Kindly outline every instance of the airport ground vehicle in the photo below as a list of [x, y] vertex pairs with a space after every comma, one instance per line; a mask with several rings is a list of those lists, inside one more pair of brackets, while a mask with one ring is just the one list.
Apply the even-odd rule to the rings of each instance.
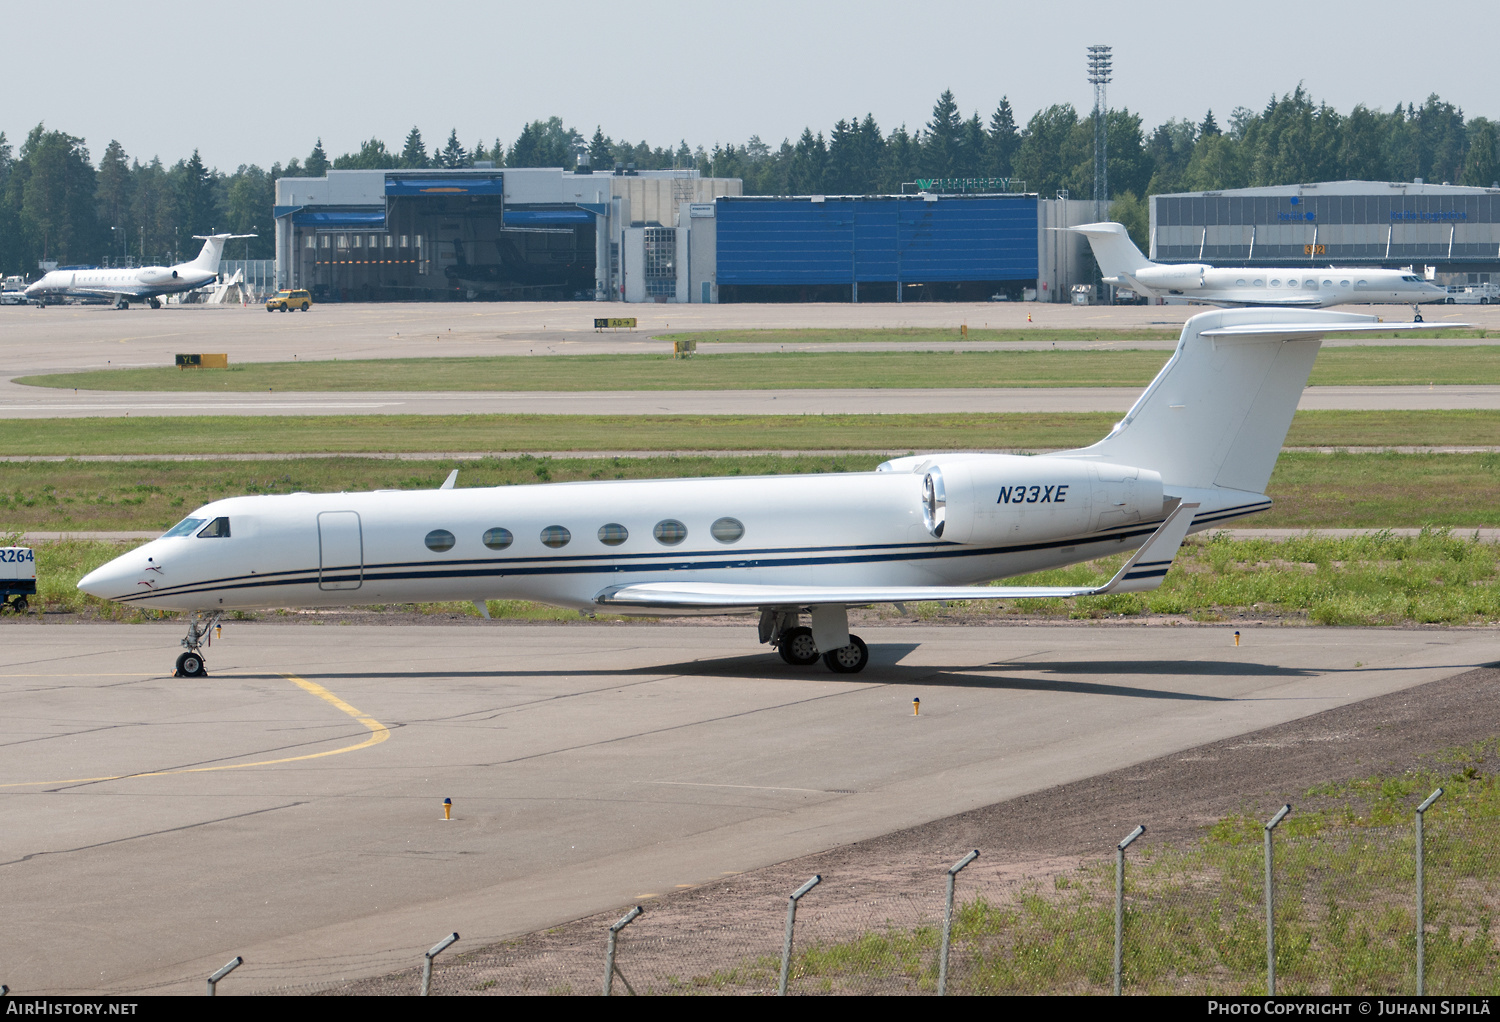
[[25, 613], [29, 606], [27, 597], [37, 592], [34, 551], [29, 547], [11, 546], [0, 548], [0, 614], [9, 609], [16, 613]]
[[300, 289], [283, 289], [266, 302], [266, 311], [271, 312], [276, 311], [285, 312], [293, 310], [308, 311], [312, 302], [310, 292]]
[[1478, 304], [1483, 305], [1500, 304], [1500, 286], [1493, 284], [1475, 284], [1473, 285], [1452, 285], [1447, 288], [1448, 296], [1445, 301], [1446, 304]]

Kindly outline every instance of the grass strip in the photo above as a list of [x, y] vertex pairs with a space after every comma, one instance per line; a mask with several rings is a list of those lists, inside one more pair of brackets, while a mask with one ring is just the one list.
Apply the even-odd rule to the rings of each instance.
[[[94, 455], [228, 453], [393, 453], [455, 450], [495, 452], [632, 450], [659, 451], [1052, 449], [1089, 445], [1107, 434], [1120, 415], [1107, 413], [967, 413], [758, 416], [637, 415], [633, 416], [515, 415], [152, 416], [0, 420], [0, 450], [10, 455]], [[1317, 410], [1297, 412], [1286, 442], [1290, 446], [1492, 445], [1500, 436], [1500, 410], [1351, 411]]]
[[[700, 344], [727, 343], [831, 344], [888, 341], [908, 343], [959, 341], [964, 338], [959, 328], [893, 327], [889, 328], [781, 328], [687, 331], [669, 331], [658, 335], [664, 340], [696, 340]], [[1116, 329], [1101, 327], [1069, 328], [1047, 328], [1036, 326], [1006, 329], [990, 328], [982, 321], [969, 325], [967, 340], [977, 342], [1057, 341], [1099, 343], [1128, 343], [1135, 340], [1177, 339], [1182, 331], [1179, 325], [1163, 323], [1137, 329]], [[1481, 328], [1435, 330], [1423, 336], [1450, 339], [1486, 339], [1487, 331]], [[1389, 334], [1371, 334], [1370, 339], [1402, 339], [1411, 336], [1393, 331]], [[1400, 319], [1399, 315], [1387, 315], [1386, 319]]]
[[[1500, 951], [1493, 940], [1494, 906], [1500, 897], [1500, 787], [1495, 770], [1500, 744], [1493, 739], [1469, 747], [1441, 750], [1413, 770], [1310, 788], [1275, 834], [1276, 962], [1278, 995], [1410, 995], [1415, 988], [1415, 804], [1440, 785], [1446, 792], [1425, 820], [1426, 988], [1429, 995], [1493, 995], [1500, 991]], [[1125, 993], [1262, 996], [1266, 986], [1262, 820], [1232, 814], [1211, 825], [1201, 839], [1183, 847], [1140, 845], [1131, 850], [1125, 874], [1122, 985]], [[949, 994], [1106, 994], [1111, 990], [1114, 941], [1114, 862], [1103, 857], [1012, 891], [972, 879], [954, 915]], [[829, 927], [846, 931], [829, 937], [804, 936], [794, 957], [790, 993], [932, 992], [937, 980], [941, 907], [935, 894], [921, 902], [888, 899], [883, 924], [847, 911]], [[775, 981], [780, 962], [767, 955], [681, 982], [681, 991], [747, 992]]]
[[[0, 462], [0, 529], [23, 531], [134, 531], [164, 529], [207, 501], [243, 494], [436, 488], [452, 468], [460, 468], [459, 487], [501, 486], [543, 482], [870, 471], [884, 455], [841, 455], [666, 456], [650, 458], [536, 458], [528, 455], [447, 461], [323, 458], [253, 461]], [[1270, 528], [1417, 528], [1427, 526], [1500, 526], [1500, 454], [1329, 454], [1290, 451], [1280, 457], [1268, 489], [1275, 502], [1272, 510], [1236, 524]]]
[[[48, 387], [103, 391], [189, 392], [566, 391], [800, 389], [816, 388], [1077, 387], [1140, 387], [1151, 381], [1171, 353], [1162, 351], [1128, 350], [724, 353], [679, 360], [663, 355], [592, 355], [372, 360], [331, 360], [237, 364], [225, 370], [181, 370], [169, 367], [104, 370], [22, 377], [17, 382]], [[1330, 348], [1322, 352], [1312, 372], [1312, 385], [1500, 384], [1500, 345], [1444, 348], [1427, 346]]]

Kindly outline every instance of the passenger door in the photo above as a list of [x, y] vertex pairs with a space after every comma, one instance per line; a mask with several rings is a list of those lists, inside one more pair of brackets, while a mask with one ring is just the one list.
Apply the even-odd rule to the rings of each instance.
[[318, 518], [320, 556], [319, 587], [323, 590], [358, 590], [362, 584], [362, 530], [359, 513], [349, 511], [319, 513]]

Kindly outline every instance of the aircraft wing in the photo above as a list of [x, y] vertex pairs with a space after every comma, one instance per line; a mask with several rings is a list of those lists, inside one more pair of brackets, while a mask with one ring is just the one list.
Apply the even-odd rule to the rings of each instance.
[[1107, 583], [1094, 587], [1002, 586], [863, 586], [767, 585], [697, 582], [647, 582], [611, 587], [595, 596], [596, 605], [669, 611], [839, 604], [856, 605], [934, 601], [1058, 598], [1150, 591], [1159, 587], [1190, 527], [1199, 503], [1181, 503]]
[[1196, 296], [1190, 294], [1183, 296], [1208, 304], [1227, 307], [1280, 307], [1303, 308], [1321, 308], [1323, 304], [1321, 298], [1311, 295], [1298, 295], [1293, 297], [1271, 296], [1263, 292], [1253, 295], [1246, 293]]

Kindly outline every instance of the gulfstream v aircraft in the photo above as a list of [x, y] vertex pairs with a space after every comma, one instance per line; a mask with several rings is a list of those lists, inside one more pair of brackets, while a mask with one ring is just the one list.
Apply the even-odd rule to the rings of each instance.
[[1216, 268], [1207, 264], [1158, 264], [1147, 259], [1130, 239], [1123, 225], [1108, 221], [1066, 229], [1087, 236], [1106, 283], [1129, 288], [1137, 293], [1165, 299], [1230, 307], [1261, 306], [1320, 308], [1349, 303], [1411, 304], [1416, 312], [1416, 322], [1421, 322], [1419, 304], [1446, 301], [1447, 292], [1408, 271], [1373, 268], [1322, 268], [1315, 266], [1248, 268]]
[[131, 302], [148, 302], [152, 308], [160, 308], [160, 296], [193, 290], [211, 282], [216, 278], [225, 243], [229, 239], [255, 237], [251, 235], [218, 234], [198, 237], [206, 242], [195, 260], [168, 267], [108, 268], [77, 270], [52, 270], [25, 290], [26, 297], [41, 306], [68, 296], [109, 299], [119, 309], [126, 309]]
[[[913, 601], [1061, 597], [1151, 590], [1161, 583], [1185, 535], [1271, 506], [1264, 491], [1324, 335], [1423, 328], [1340, 312], [1258, 309], [1204, 312], [1186, 322], [1174, 355], [1109, 435], [1090, 447], [1037, 457], [963, 453], [898, 458], [869, 473], [567, 483], [454, 490], [455, 471], [440, 490], [240, 496], [204, 505], [163, 535], [85, 576], [78, 588], [105, 599], [190, 614], [178, 674], [203, 675], [202, 642], [226, 610], [524, 598], [589, 612], [646, 614], [759, 612], [759, 636], [795, 666], [821, 659], [835, 672], [859, 672], [870, 657], [864, 642], [848, 632], [847, 607]], [[975, 584], [1135, 550], [1103, 586], [1062, 587]]]

